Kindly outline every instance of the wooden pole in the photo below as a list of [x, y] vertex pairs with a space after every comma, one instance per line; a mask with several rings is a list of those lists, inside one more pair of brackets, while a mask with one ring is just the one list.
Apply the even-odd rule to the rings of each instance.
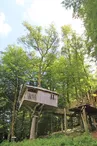
[[63, 116], [61, 116], [61, 130], [63, 133]]
[[53, 133], [53, 124], [52, 117], [52, 113], [51, 115], [51, 133]]
[[36, 120], [37, 116], [35, 114], [32, 119], [31, 127], [30, 134], [30, 139], [35, 139], [36, 137]]
[[84, 127], [85, 132], [89, 132], [87, 121], [86, 111], [85, 110], [85, 106], [82, 107], [82, 111], [81, 115]]
[[81, 112], [80, 115], [80, 126], [82, 131], [84, 129], [83, 125], [82, 114]]
[[64, 127], [65, 133], [67, 130], [67, 120], [66, 113], [66, 109], [64, 107]]

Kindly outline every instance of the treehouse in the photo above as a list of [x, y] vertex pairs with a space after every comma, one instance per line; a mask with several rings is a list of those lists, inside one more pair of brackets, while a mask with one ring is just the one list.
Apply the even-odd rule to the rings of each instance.
[[79, 122], [80, 126], [84, 127], [84, 129], [86, 132], [89, 131], [97, 130], [97, 90], [92, 93], [91, 94], [87, 93], [85, 97], [81, 99], [79, 100], [81, 101], [76, 101], [75, 103], [73, 102], [69, 110], [72, 114], [73, 112], [72, 116], [73, 115], [72, 117], [77, 117], [81, 123], [80, 124]]
[[50, 109], [55, 108], [58, 106], [58, 94], [56, 92], [48, 90], [43, 88], [37, 87], [27, 85], [23, 87], [20, 91], [19, 97], [20, 109], [21, 107], [22, 106], [34, 108], [36, 105], [44, 105], [44, 108]]
[[40, 117], [40, 115], [43, 110], [46, 111], [44, 110], [48, 110], [52, 111], [54, 108], [54, 110], [57, 109], [58, 103], [58, 94], [56, 92], [48, 90], [43, 88], [37, 87], [27, 85], [25, 86], [20, 89], [19, 98], [19, 107], [20, 109], [23, 105], [24, 106], [29, 109], [30, 109], [30, 110], [32, 113], [32, 121], [30, 133], [30, 139], [32, 139], [36, 138], [37, 134], [37, 126], [38, 122], [37, 122]]

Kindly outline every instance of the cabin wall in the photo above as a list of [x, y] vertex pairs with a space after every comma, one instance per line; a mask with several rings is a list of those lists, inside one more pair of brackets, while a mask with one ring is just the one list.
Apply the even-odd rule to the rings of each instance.
[[[40, 90], [38, 91], [38, 93], [37, 93], [37, 102], [42, 103], [48, 105], [54, 106], [57, 107], [57, 103], [58, 103], [58, 98], [56, 94], [53, 94], [48, 92], [44, 92]], [[51, 94], [52, 94], [52, 95]], [[53, 96], [52, 95], [53, 95]], [[52, 97], [51, 96], [52, 96]]]
[[45, 92], [40, 90], [39, 89], [37, 93], [33, 92], [26, 91], [23, 96], [23, 100], [26, 100], [38, 103], [42, 103], [43, 104], [52, 106], [57, 107], [58, 101], [58, 95], [47, 92]]
[[23, 96], [24, 99], [27, 100], [35, 102], [37, 102], [36, 94], [38, 93], [28, 91], [27, 89]]

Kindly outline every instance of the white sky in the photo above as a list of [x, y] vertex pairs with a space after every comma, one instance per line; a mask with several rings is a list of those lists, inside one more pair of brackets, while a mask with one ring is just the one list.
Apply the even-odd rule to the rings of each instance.
[[[71, 25], [73, 29], [77, 31], [77, 33], [82, 34], [84, 30], [84, 28], [82, 24], [82, 21], [78, 19], [73, 19], [72, 16], [72, 10], [65, 10], [65, 9], [61, 4], [62, 0], [15, 0], [17, 5], [22, 8], [23, 8], [23, 18], [21, 18], [21, 23], [25, 20], [32, 24], [33, 25], [37, 25], [46, 26], [52, 23], [53, 22], [58, 30], [60, 30], [61, 26], [66, 25]], [[4, 13], [1, 12], [0, 15], [0, 35], [5, 35], [5, 36], [10, 32], [11, 32], [13, 28], [8, 24], [7, 25]]]
[[[82, 21], [78, 19], [76, 19], [76, 20], [72, 18], [72, 10], [68, 10], [68, 11], [63, 8], [61, 4], [62, 0], [32, 0], [32, 4], [31, 2], [29, 8], [26, 9], [24, 13], [24, 20], [26, 20], [33, 24], [35, 24], [45, 26], [53, 22], [54, 22], [55, 25], [59, 30], [61, 26], [69, 24], [71, 25], [73, 29], [77, 31], [77, 33], [82, 34], [84, 30], [84, 28], [82, 24]], [[24, 5], [28, 4], [27, 1], [28, 0], [24, 0], [25, 1]], [[22, 1], [23, 1], [23, 0], [19, 0]]]
[[10, 25], [5, 22], [5, 16], [3, 12], [0, 12], [0, 35], [5, 35], [5, 36], [12, 30]]
[[16, 4], [18, 5], [22, 5], [23, 7], [24, 3], [24, 0], [16, 0]]

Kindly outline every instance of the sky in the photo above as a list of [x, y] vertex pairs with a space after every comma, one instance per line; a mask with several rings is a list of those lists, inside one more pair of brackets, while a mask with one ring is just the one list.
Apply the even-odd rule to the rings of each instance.
[[22, 21], [27, 21], [32, 25], [37, 25], [45, 27], [52, 23], [54, 23], [58, 31], [59, 33], [60, 31], [61, 26], [66, 25], [71, 25], [74, 30], [76, 30], [77, 33], [82, 34], [84, 30], [84, 28], [81, 20], [79, 19], [73, 19], [72, 16], [72, 10], [65, 10], [65, 9], [61, 4], [62, 0], [0, 0], [0, 50], [4, 50], [9, 44], [15, 44], [17, 43], [17, 39], [20, 37], [24, 34], [25, 34], [25, 29], [22, 24], [24, 22]]

